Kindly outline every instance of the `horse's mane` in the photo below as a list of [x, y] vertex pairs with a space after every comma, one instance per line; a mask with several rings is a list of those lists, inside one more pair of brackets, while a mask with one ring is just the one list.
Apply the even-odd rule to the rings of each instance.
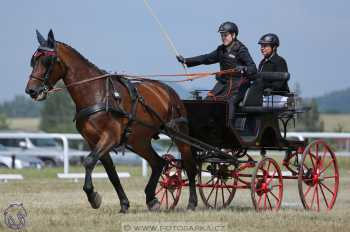
[[91, 62], [75, 49], [69, 45], [59, 41], [55, 41], [58, 43], [59, 43], [73, 51], [74, 53], [78, 55], [78, 57], [79, 57], [86, 62], [88, 66], [95, 69], [99, 71], [103, 74], [105, 74], [108, 72], [106, 71], [102, 69], [101, 69]]

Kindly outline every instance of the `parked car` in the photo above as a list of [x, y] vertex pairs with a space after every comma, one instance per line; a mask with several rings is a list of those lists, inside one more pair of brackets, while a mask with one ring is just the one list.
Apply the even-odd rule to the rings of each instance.
[[25, 156], [32, 156], [37, 158], [41, 160], [45, 163], [45, 166], [49, 167], [58, 166], [63, 164], [62, 148], [59, 145], [55, 139], [51, 138], [39, 138], [17, 137], [0, 137], [0, 144], [6, 147], [7, 149], [16, 153], [16, 157], [19, 154]]
[[[27, 168], [33, 168], [40, 169], [44, 167], [44, 162], [37, 158], [19, 155], [15, 156], [14, 157], [14, 168], [18, 169]], [[13, 164], [13, 156], [11, 155], [11, 151], [10, 151], [0, 144], [0, 168], [12, 168]]]

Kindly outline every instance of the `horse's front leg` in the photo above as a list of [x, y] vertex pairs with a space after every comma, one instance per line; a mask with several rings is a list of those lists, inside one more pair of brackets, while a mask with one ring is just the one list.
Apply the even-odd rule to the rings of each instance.
[[110, 181], [113, 185], [116, 191], [120, 201], [120, 206], [121, 208], [119, 212], [122, 213], [127, 213], [129, 206], [129, 201], [126, 195], [122, 186], [118, 175], [115, 167], [111, 158], [110, 154], [107, 154], [100, 158], [100, 159], [108, 175]]
[[85, 168], [85, 180], [84, 184], [83, 189], [87, 196], [89, 201], [92, 208], [97, 209], [100, 207], [102, 200], [101, 196], [96, 192], [95, 193], [92, 181], [92, 174], [93, 170], [97, 163], [100, 158], [111, 150], [115, 143], [115, 140], [108, 136], [103, 137], [105, 138], [101, 138], [93, 150], [85, 159], [83, 163], [83, 164]]

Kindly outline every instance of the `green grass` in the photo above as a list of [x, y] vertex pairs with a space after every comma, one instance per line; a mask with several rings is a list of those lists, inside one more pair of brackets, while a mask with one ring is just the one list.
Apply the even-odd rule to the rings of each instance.
[[348, 114], [322, 114], [321, 113], [320, 118], [324, 123], [324, 130], [327, 131], [333, 132], [334, 131], [339, 131], [340, 128], [343, 132], [350, 132], [350, 115]]
[[[332, 211], [318, 213], [306, 211], [302, 208], [299, 198], [297, 184], [294, 180], [284, 180], [284, 195], [283, 202], [292, 205], [284, 205], [279, 212], [256, 213], [251, 202], [249, 190], [238, 190], [229, 208], [219, 211], [206, 209], [199, 197], [199, 206], [195, 212], [189, 212], [185, 210], [188, 197], [188, 189], [184, 189], [178, 206], [174, 212], [162, 212], [152, 213], [147, 211], [145, 203], [144, 188], [148, 179], [141, 177], [141, 166], [123, 166], [117, 167], [118, 171], [129, 171], [133, 177], [121, 180], [131, 204], [129, 213], [125, 215], [119, 214], [119, 201], [113, 188], [108, 180], [94, 180], [95, 189], [100, 193], [103, 198], [101, 209], [95, 210], [91, 208], [82, 189], [83, 181], [74, 182], [69, 180], [59, 180], [56, 176], [56, 172], [63, 172], [63, 168], [49, 168], [41, 170], [24, 169], [20, 170], [1, 170], [0, 173], [21, 173], [26, 178], [22, 181], [11, 181], [7, 183], [0, 183], [0, 208], [4, 209], [12, 202], [22, 202], [28, 212], [27, 223], [27, 231], [41, 232], [72, 231], [76, 232], [99, 231], [121, 231], [121, 224], [126, 222], [132, 225], [136, 223], [145, 222], [155, 223], [160, 222], [188, 222], [193, 223], [210, 222], [221, 223], [227, 227], [229, 231], [263, 231], [274, 232], [289, 231], [293, 232], [350, 231], [350, 220], [348, 220], [350, 212], [350, 163], [348, 158], [339, 157], [338, 161], [341, 167], [341, 184], [336, 206]], [[0, 231], [10, 231], [4, 224], [3, 218], [0, 216]], [[82, 166], [71, 167], [70, 172], [83, 172]], [[99, 172], [103, 171], [103, 166], [98, 166], [95, 171]]]
[[[41, 170], [33, 169], [0, 169], [1, 174], [20, 174], [24, 176], [24, 178], [33, 179], [33, 180], [42, 178], [47, 179], [57, 178], [57, 173], [62, 173], [64, 172], [63, 167], [57, 167], [53, 168], [45, 168]], [[122, 166], [117, 166], [117, 171], [120, 172], [129, 172], [131, 176], [141, 176], [142, 173], [141, 166], [134, 166], [120, 165]], [[82, 165], [78, 166], [72, 166], [72, 164], [69, 168], [69, 172], [72, 173], [84, 173], [85, 171], [84, 167]], [[105, 172], [104, 167], [101, 165], [97, 165], [97, 166], [94, 170], [94, 172]]]
[[13, 130], [18, 130], [33, 131], [37, 131], [39, 130], [40, 118], [9, 118], [8, 120], [9, 124], [9, 128]]

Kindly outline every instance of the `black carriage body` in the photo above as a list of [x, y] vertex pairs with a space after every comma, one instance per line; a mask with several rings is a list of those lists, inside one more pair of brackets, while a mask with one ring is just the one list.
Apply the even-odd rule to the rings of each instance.
[[296, 150], [300, 147], [306, 146], [303, 141], [288, 140], [282, 136], [279, 124], [279, 116], [280, 112], [269, 111], [245, 112], [239, 111], [235, 116], [236, 120], [244, 124], [244, 128], [236, 128], [232, 129], [229, 127], [228, 104], [226, 101], [196, 100], [184, 100], [183, 102], [187, 110], [187, 115], [189, 126], [189, 130], [190, 136], [216, 147], [220, 148], [231, 149], [243, 148], [247, 149], [268, 150]]
[[231, 148], [234, 143], [235, 146], [239, 146], [239, 142], [231, 130], [228, 129], [228, 106], [226, 102], [222, 101], [191, 100], [185, 100], [183, 101], [187, 111], [187, 115], [189, 126], [190, 136], [209, 144], [216, 147], [227, 148]]

